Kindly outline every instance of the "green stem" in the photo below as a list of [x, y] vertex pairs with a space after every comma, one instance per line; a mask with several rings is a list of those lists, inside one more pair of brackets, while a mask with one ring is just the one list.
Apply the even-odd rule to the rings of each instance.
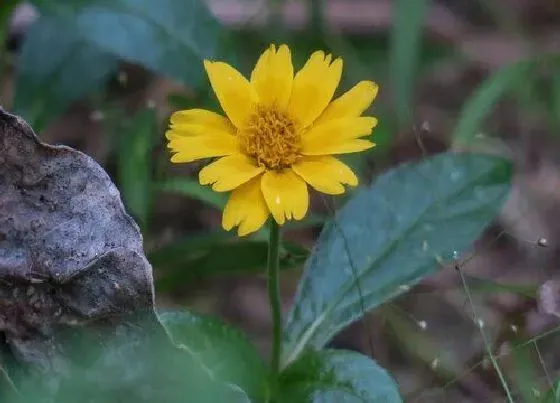
[[279, 288], [279, 258], [280, 236], [280, 230], [279, 226], [274, 219], [271, 219], [268, 251], [267, 274], [268, 293], [271, 312], [273, 323], [273, 340], [271, 358], [271, 373], [273, 381], [277, 377], [279, 370], [281, 352], [282, 326], [282, 321], [281, 304]]

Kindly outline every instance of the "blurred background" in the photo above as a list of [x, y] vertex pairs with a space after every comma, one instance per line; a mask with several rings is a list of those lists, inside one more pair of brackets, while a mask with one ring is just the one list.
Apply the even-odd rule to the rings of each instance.
[[[390, 304], [386, 304], [338, 336], [330, 346], [369, 353], [396, 377], [406, 402], [505, 402], [500, 383], [487, 357], [479, 328], [483, 328], [518, 402], [553, 402], [550, 388], [558, 377], [560, 366], [560, 220], [560, 5], [557, 0], [183, 0], [37, 0], [30, 2], [0, 1], [0, 106], [27, 119], [44, 142], [71, 146], [91, 156], [106, 169], [120, 189], [123, 201], [143, 230], [146, 253], [155, 270], [157, 302], [162, 307], [185, 307], [218, 316], [245, 331], [263, 354], [268, 353], [271, 326], [262, 271], [266, 262], [266, 233], [240, 239], [220, 229], [221, 209], [228, 197], [198, 185], [196, 175], [203, 163], [171, 166], [163, 135], [171, 112], [193, 107], [219, 110], [202, 68], [202, 58], [215, 58], [232, 63], [246, 76], [269, 43], [288, 43], [299, 68], [313, 50], [323, 49], [345, 59], [342, 90], [365, 78], [380, 84], [380, 94], [371, 112], [381, 120], [371, 139], [378, 144], [370, 153], [345, 159], [357, 170], [365, 185], [389, 167], [448, 150], [494, 153], [509, 156], [517, 166], [512, 193], [499, 218], [470, 252]], [[286, 226], [281, 261], [283, 272], [282, 290], [287, 311], [306, 257], [323, 224], [345, 200], [312, 195], [312, 213], [303, 221]], [[480, 322], [473, 321], [472, 306], [467, 302], [466, 291], [471, 294]], [[467, 285], [462, 284], [457, 268], [466, 273]]]

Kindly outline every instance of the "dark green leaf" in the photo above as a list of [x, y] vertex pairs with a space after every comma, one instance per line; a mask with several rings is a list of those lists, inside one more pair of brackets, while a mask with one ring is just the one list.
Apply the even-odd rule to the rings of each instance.
[[207, 368], [213, 379], [236, 386], [245, 392], [252, 398], [263, 399], [267, 392], [267, 368], [254, 346], [250, 344], [245, 335], [240, 331], [231, 327], [216, 319], [206, 316], [202, 316], [189, 312], [166, 311], [159, 314], [160, 319], [171, 335], [175, 343], [191, 353], [201, 364]]
[[174, 78], [182, 82], [197, 86], [203, 78], [203, 67], [201, 62], [203, 58], [212, 58], [217, 56], [221, 32], [220, 26], [212, 16], [203, 0], [162, 0], [158, 1], [148, 0], [64, 0], [50, 1], [36, 0], [35, 2], [44, 14], [56, 16], [59, 22], [70, 27], [77, 36], [120, 58], [137, 63], [147, 68]]
[[[9, 29], [10, 21], [11, 23], [10, 17], [12, 16], [13, 12], [19, 1], [20, 0], [4, 0], [0, 9], [0, 36], [4, 42], [6, 42], [7, 36]], [[1, 48], [4, 52], [3, 46]], [[1, 56], [4, 57], [3, 53]]]
[[526, 284], [511, 284], [501, 283], [488, 279], [470, 276], [463, 274], [472, 292], [482, 292], [494, 294], [506, 292], [518, 294], [528, 298], [536, 298], [538, 286]]
[[[248, 240], [236, 240], [231, 235], [224, 233], [217, 233], [208, 235], [190, 237], [171, 244], [149, 254], [148, 258], [159, 274], [156, 283], [158, 289], [168, 289], [198, 279], [219, 275], [230, 275], [254, 273], [264, 273], [266, 265], [268, 245], [266, 241]], [[295, 244], [283, 242], [280, 259], [281, 269], [290, 269], [302, 264], [307, 256], [308, 251]]]
[[491, 111], [494, 106], [509, 90], [516, 89], [520, 82], [523, 82], [535, 65], [534, 61], [521, 61], [503, 68], [484, 81], [472, 94], [465, 103], [462, 109], [457, 123], [452, 133], [453, 140], [459, 143], [469, 143], [478, 132], [484, 119]]
[[280, 403], [349, 403], [382, 402], [388, 403], [402, 402], [396, 383], [388, 373], [374, 361], [360, 353], [338, 350], [331, 350], [313, 351], [309, 350], [280, 374]]
[[411, 117], [412, 98], [415, 80], [421, 55], [420, 49], [422, 29], [425, 15], [428, 4], [428, 0], [398, 0], [393, 2], [393, 13], [394, 17], [392, 35], [390, 58], [390, 76], [392, 87], [396, 114], [400, 124], [406, 124]]
[[194, 179], [186, 177], [179, 178], [171, 178], [157, 185], [157, 189], [164, 192], [171, 192], [181, 194], [200, 201], [221, 210], [223, 209], [227, 201], [227, 194], [215, 192], [209, 187], [200, 185], [198, 181]]
[[14, 111], [23, 117], [38, 131], [54, 118], [65, 111], [70, 104], [97, 90], [117, 68], [118, 64], [115, 57], [84, 41], [76, 36], [74, 30], [60, 24], [57, 19], [48, 17], [41, 17], [29, 30], [22, 48], [16, 71], [15, 86]]
[[533, 362], [532, 353], [534, 349], [534, 345], [515, 345], [519, 343], [513, 343], [511, 352], [512, 360], [512, 380], [517, 389], [517, 393], [524, 403], [536, 403], [540, 400], [535, 395], [535, 390], [538, 380], [538, 374], [536, 368], [536, 362]]
[[560, 132], [560, 74], [556, 73], [551, 78], [551, 86], [550, 90], [551, 92], [550, 109], [551, 123], [556, 130], [555, 131], [556, 133]]
[[148, 221], [152, 203], [152, 158], [151, 154], [154, 136], [156, 132], [156, 115], [154, 109], [145, 109], [140, 111], [131, 119], [127, 128], [122, 133], [116, 133], [118, 140], [118, 177], [119, 185], [126, 207], [145, 229]]
[[285, 330], [284, 364], [291, 362], [308, 346], [321, 349], [334, 334], [364, 315], [364, 310], [371, 309], [403, 292], [402, 285], [412, 285], [439, 269], [441, 262], [452, 260], [475, 240], [496, 215], [510, 188], [511, 166], [505, 159], [482, 155], [445, 153], [428, 159], [418, 164], [406, 164], [392, 170], [378, 178], [372, 186], [357, 193], [339, 212], [333, 221], [325, 226], [306, 265]]
[[541, 401], [541, 403], [560, 403], [560, 379], [558, 379], [547, 392]]
[[19, 381], [22, 397], [15, 396], [9, 403], [42, 403], [46, 402], [69, 403], [84, 401], [94, 403], [151, 402], [183, 403], [187, 395], [190, 401], [205, 403], [220, 401], [240, 403], [249, 403], [246, 394], [241, 390], [211, 377], [195, 352], [179, 348], [172, 343], [159, 322], [151, 324], [159, 328], [155, 332], [141, 323], [120, 326], [107, 332], [107, 337], [101, 337], [77, 328], [64, 328], [67, 354], [73, 358], [72, 366], [67, 369], [67, 376], [58, 383], [52, 377], [46, 379], [26, 373]]

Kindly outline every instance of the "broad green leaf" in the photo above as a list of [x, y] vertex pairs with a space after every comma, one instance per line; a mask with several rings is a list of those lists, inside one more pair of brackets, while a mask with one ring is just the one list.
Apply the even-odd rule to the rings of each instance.
[[186, 311], [166, 311], [159, 314], [160, 319], [177, 345], [190, 352], [208, 371], [213, 379], [236, 386], [242, 390], [250, 397], [256, 399], [262, 399], [267, 393], [267, 368], [255, 348], [241, 331], [237, 330], [214, 318], [207, 316], [202, 316]]
[[153, 109], [139, 110], [122, 133], [116, 133], [118, 140], [118, 165], [117, 169], [119, 186], [126, 206], [145, 230], [148, 222], [152, 204], [152, 155], [153, 139], [156, 132], [156, 115]]
[[[45, 379], [28, 371], [17, 382], [20, 387], [21, 396], [15, 396], [8, 403], [42, 403], [49, 401], [60, 403], [74, 403], [80, 401], [95, 403], [112, 403], [129, 402], [150, 403], [154, 402], [183, 403], [187, 395], [190, 401], [208, 403], [223, 401], [239, 403], [249, 403], [248, 397], [241, 390], [211, 377], [197, 355], [190, 351], [175, 346], [159, 322], [146, 326], [142, 322], [131, 324], [123, 324], [115, 328], [109, 327], [106, 337], [81, 330], [77, 327], [60, 329], [65, 335], [67, 342], [65, 354], [73, 360], [63, 363], [68, 366], [65, 378], [56, 378], [58, 369], [50, 372]], [[100, 323], [100, 331], [104, 326]]]
[[333, 221], [325, 226], [305, 267], [305, 271], [300, 281], [293, 307], [287, 319], [285, 331], [284, 365], [296, 359], [306, 347], [321, 348], [339, 331], [364, 315], [364, 311], [375, 307], [403, 292], [403, 285], [413, 285], [439, 268], [441, 263], [452, 260], [475, 240], [496, 215], [510, 188], [511, 166], [507, 160], [485, 155], [444, 153], [416, 164], [406, 164], [391, 170], [378, 178], [373, 185], [360, 191], [338, 212]]
[[520, 82], [523, 82], [535, 65], [533, 60], [525, 60], [505, 67], [498, 71], [483, 82], [471, 95], [462, 108], [458, 121], [452, 133], [452, 137], [455, 142], [462, 143], [469, 143], [479, 131], [485, 117], [489, 114], [496, 103], [510, 90], [516, 89]]
[[[219, 275], [260, 274], [265, 272], [268, 246], [267, 241], [253, 240], [237, 240], [228, 234], [222, 233], [206, 235], [186, 238], [148, 254], [148, 258], [157, 271], [156, 285], [158, 289], [168, 289], [200, 279]], [[280, 258], [280, 266], [283, 271], [302, 265], [308, 254], [307, 250], [293, 243], [283, 242]]]
[[216, 192], [207, 186], [200, 185], [198, 181], [194, 179], [186, 177], [169, 178], [167, 180], [156, 185], [157, 190], [164, 192], [169, 192], [181, 194], [200, 201], [213, 207], [220, 210], [224, 208], [227, 201], [227, 194]]
[[99, 89], [117, 68], [118, 63], [116, 58], [93, 45], [76, 36], [74, 30], [63, 25], [55, 18], [41, 17], [28, 31], [17, 63], [15, 80], [14, 111], [23, 117], [37, 130], [42, 129], [46, 124], [65, 111], [70, 104]]
[[390, 77], [395, 109], [399, 123], [403, 125], [408, 123], [411, 117], [412, 97], [414, 89], [415, 80], [419, 66], [421, 37], [425, 13], [429, 4], [428, 0], [395, 0], [393, 4], [393, 12], [394, 18], [392, 32], [390, 55]]
[[329, 350], [313, 351], [309, 350], [282, 372], [280, 376], [279, 387], [280, 395], [278, 399], [279, 403], [349, 403], [380, 402], [391, 403], [402, 402], [396, 383], [388, 373], [373, 360], [359, 353], [340, 350]]
[[217, 21], [211, 15], [204, 1], [200, 0], [157, 0], [59, 0], [55, 1], [35, 0], [42, 13], [56, 17], [60, 24], [71, 28], [74, 36], [79, 37], [105, 51], [128, 61], [136, 63], [185, 83], [198, 86], [204, 76], [203, 72], [202, 59], [223, 56], [218, 54], [218, 48], [220, 43], [221, 29]]

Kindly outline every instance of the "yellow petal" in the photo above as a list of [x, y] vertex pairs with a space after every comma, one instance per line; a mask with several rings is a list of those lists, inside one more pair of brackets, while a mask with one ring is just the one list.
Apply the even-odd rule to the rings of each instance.
[[330, 156], [320, 156], [318, 157], [308, 157], [296, 164], [292, 166], [293, 171], [301, 177], [310, 185], [318, 191], [329, 194], [341, 194], [345, 190], [343, 184], [354, 186], [358, 185], [358, 179], [351, 169], [347, 165], [335, 158]]
[[234, 130], [232, 124], [228, 131], [218, 129], [212, 126], [200, 124], [184, 124], [177, 124], [173, 125], [170, 129], [165, 132], [165, 136], [168, 140], [172, 140], [179, 137], [188, 137], [204, 135], [210, 134], [218, 132], [224, 135], [231, 136], [235, 136], [236, 134]]
[[228, 132], [234, 134], [235, 132], [235, 128], [227, 118], [209, 110], [201, 109], [190, 109], [188, 110], [181, 110], [176, 112], [171, 115], [170, 120], [171, 128], [177, 128], [179, 132], [179, 127], [200, 126], [207, 126], [222, 131]]
[[223, 228], [228, 231], [235, 226], [239, 226], [238, 231], [238, 236], [244, 236], [257, 230], [262, 227], [269, 215], [269, 211], [262, 194], [261, 189], [261, 177], [259, 176], [233, 190], [223, 212], [222, 223]]
[[285, 109], [291, 94], [293, 78], [293, 67], [289, 48], [285, 45], [281, 45], [276, 52], [275, 45], [271, 45], [260, 57], [251, 75], [251, 83], [255, 89], [259, 97], [260, 102], [265, 105], [275, 105], [280, 108]]
[[378, 90], [378, 86], [376, 83], [369, 81], [361, 81], [340, 97], [336, 99], [327, 107], [319, 118], [314, 122], [317, 124], [331, 120], [345, 118], [358, 117], [369, 107], [376, 97]]
[[226, 63], [220, 62], [212, 62], [205, 60], [204, 65], [208, 75], [212, 87], [224, 111], [230, 120], [236, 127], [240, 128], [244, 126], [253, 110], [254, 105], [258, 100], [257, 94], [247, 79], [241, 75], [238, 71]]
[[265, 170], [264, 167], [258, 167], [248, 156], [241, 154], [234, 154], [221, 158], [217, 161], [203, 168], [199, 174], [199, 180], [202, 185], [212, 184], [212, 190], [219, 192], [230, 191], [245, 183]]
[[332, 144], [339, 144], [342, 142], [370, 135], [373, 129], [377, 124], [377, 119], [373, 117], [357, 117], [353, 118], [346, 118], [329, 121], [319, 125], [313, 125], [309, 131], [302, 136], [302, 146], [304, 154], [308, 154], [317, 149], [322, 149]]
[[360, 139], [355, 139], [351, 140], [345, 140], [337, 142], [326, 143], [322, 145], [323, 146], [318, 145], [311, 149], [303, 150], [302, 154], [310, 156], [317, 155], [343, 154], [363, 151], [367, 149], [371, 148], [375, 146], [375, 144], [368, 140]]
[[332, 56], [330, 55], [325, 56], [324, 52], [318, 51], [312, 54], [310, 58], [304, 66], [295, 76], [293, 83], [292, 93], [288, 106], [288, 110], [291, 116], [295, 118], [302, 127], [307, 127], [323, 112], [331, 100], [340, 80], [343, 64], [342, 59], [337, 59], [330, 63]]
[[176, 154], [171, 157], [171, 162], [177, 163], [194, 161], [198, 159], [222, 156], [239, 153], [239, 143], [237, 137], [220, 131], [214, 131], [203, 135], [195, 136], [180, 136], [172, 137], [169, 142], [168, 147]]
[[309, 195], [305, 182], [290, 169], [281, 172], [269, 171], [263, 175], [261, 183], [261, 188], [264, 198], [269, 209], [277, 223], [281, 225], [288, 219], [292, 219], [301, 220], [305, 215], [307, 211], [309, 202]]

